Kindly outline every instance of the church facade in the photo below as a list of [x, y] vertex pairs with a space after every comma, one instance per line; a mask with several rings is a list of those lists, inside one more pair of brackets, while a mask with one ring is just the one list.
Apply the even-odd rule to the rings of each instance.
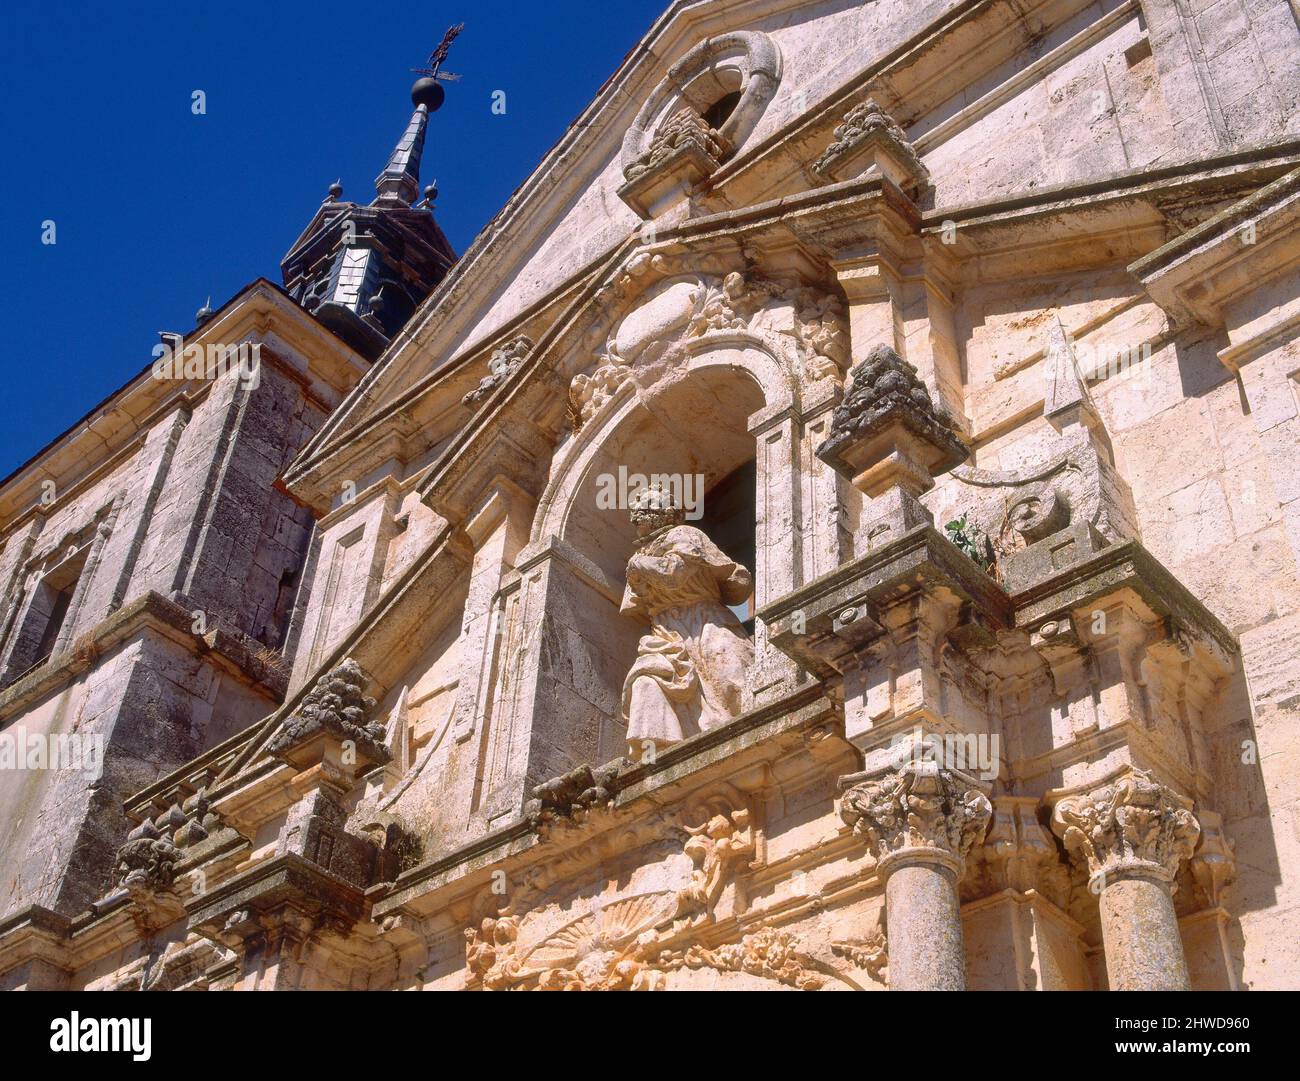
[[1287, 989], [1300, 975], [1300, 165], [1300, 30], [1288, 0], [677, 0], [518, 191], [459, 258], [438, 227], [419, 163], [444, 91], [428, 76], [369, 202], [333, 187], [283, 261], [281, 285], [261, 278], [161, 346], [148, 368], [0, 485], [0, 987], [41, 989], [856, 990]]

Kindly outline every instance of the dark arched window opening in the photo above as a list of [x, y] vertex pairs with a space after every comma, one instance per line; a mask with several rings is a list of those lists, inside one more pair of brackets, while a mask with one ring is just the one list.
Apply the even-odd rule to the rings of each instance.
[[734, 91], [725, 95], [706, 109], [702, 115], [706, 123], [715, 130], [719, 130], [735, 109], [741, 98], [741, 91]]

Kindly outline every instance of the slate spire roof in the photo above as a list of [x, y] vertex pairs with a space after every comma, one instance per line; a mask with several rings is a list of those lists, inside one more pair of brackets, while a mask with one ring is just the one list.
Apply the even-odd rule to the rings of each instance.
[[457, 256], [434, 218], [430, 198], [418, 204], [420, 171], [430, 114], [442, 103], [443, 91], [432, 79], [419, 79], [411, 91], [415, 111], [375, 182], [376, 196], [369, 205], [342, 200], [342, 184], [336, 180], [305, 230], [281, 261], [285, 289], [308, 311], [366, 357], [374, 361], [451, 267]]

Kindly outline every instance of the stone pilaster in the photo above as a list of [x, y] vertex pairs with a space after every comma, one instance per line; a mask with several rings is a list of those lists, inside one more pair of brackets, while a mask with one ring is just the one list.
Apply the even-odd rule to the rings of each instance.
[[965, 990], [964, 947], [957, 885], [964, 870], [966, 856], [985, 832], [992, 814], [989, 800], [968, 777], [929, 761], [918, 761], [879, 774], [857, 774], [841, 778], [841, 816], [868, 845], [876, 857], [886, 893], [886, 913], [890, 946], [889, 985], [891, 990]]
[[1190, 981], [1172, 898], [1174, 877], [1181, 862], [1192, 855], [1201, 832], [1189, 801], [1135, 768], [1114, 781], [1084, 793], [1065, 796], [1055, 804], [1051, 825], [1073, 858], [1087, 869], [1090, 888], [1098, 897], [1108, 977], [1112, 990], [1187, 990]]

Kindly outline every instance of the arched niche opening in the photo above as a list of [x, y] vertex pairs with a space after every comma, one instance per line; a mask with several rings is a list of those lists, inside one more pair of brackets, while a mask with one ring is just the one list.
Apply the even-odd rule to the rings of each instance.
[[[625, 501], [638, 484], [659, 477], [680, 490], [689, 523], [706, 530], [709, 523], [726, 525], [730, 544], [740, 544], [734, 514], [738, 499], [749, 508], [749, 532], [753, 535], [753, 488], [746, 500], [736, 494], [734, 476], [745, 468], [752, 479], [756, 444], [748, 429], [750, 417], [765, 408], [764, 394], [750, 373], [725, 364], [703, 366], [631, 398], [619, 411], [581, 465], [581, 480], [574, 486], [559, 536], [598, 566], [611, 583], [622, 583], [627, 561], [635, 546], [635, 534]], [[711, 508], [715, 496], [726, 495], [728, 508]]]
[[625, 168], [644, 154], [654, 136], [668, 118], [685, 105], [690, 107], [724, 138], [731, 150], [738, 150], [753, 131], [778, 88], [782, 67], [780, 53], [773, 39], [758, 31], [736, 31], [703, 40], [678, 61], [647, 99], [625, 135], [620, 162]]
[[550, 670], [541, 674], [531, 701], [533, 717], [545, 713], [558, 741], [563, 732], [595, 744], [586, 754], [572, 744], [571, 762], [602, 761], [625, 752], [620, 697], [647, 625], [620, 611], [626, 580], [626, 566], [638, 543], [626, 503], [638, 484], [656, 477], [678, 485], [693, 526], [721, 533], [713, 542], [755, 573], [753, 562], [763, 547], [755, 538], [759, 524], [755, 509], [757, 443], [750, 429], [755, 415], [766, 415], [775, 400], [788, 404], [790, 385], [777, 360], [755, 347], [731, 344], [704, 350], [645, 390], [628, 387], [589, 422], [561, 458], [541, 502], [528, 554], [521, 558], [523, 590], [532, 592], [520, 602], [554, 646], [538, 651], [556, 659]]

